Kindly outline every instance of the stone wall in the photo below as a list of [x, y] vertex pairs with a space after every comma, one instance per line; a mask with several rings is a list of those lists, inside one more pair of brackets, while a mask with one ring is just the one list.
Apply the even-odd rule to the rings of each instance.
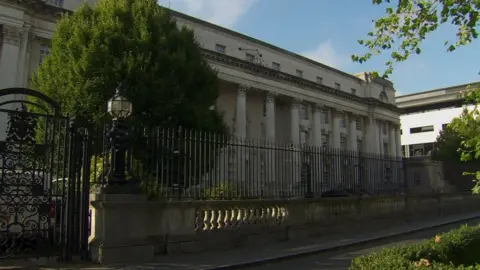
[[386, 226], [419, 219], [476, 211], [480, 210], [480, 196], [454, 195], [391, 197], [358, 197], [300, 200], [216, 201], [190, 202], [150, 202], [140, 195], [98, 195], [92, 203], [92, 235], [90, 239], [93, 260], [101, 263], [150, 261], [157, 255], [163, 254], [200, 252], [233, 248], [240, 246], [265, 244], [280, 241], [324, 235], [353, 229], [360, 230], [366, 226]]
[[405, 162], [406, 180], [407, 189], [410, 194], [445, 193], [455, 192], [455, 187], [449, 184], [449, 181], [455, 181], [455, 179], [446, 179], [444, 167], [442, 162], [431, 160], [430, 156], [421, 156], [417, 157], [412, 157], [404, 160]]

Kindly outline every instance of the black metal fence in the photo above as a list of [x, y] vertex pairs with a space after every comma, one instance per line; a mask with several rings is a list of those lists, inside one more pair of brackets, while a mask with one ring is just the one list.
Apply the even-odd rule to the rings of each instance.
[[[127, 156], [127, 165], [126, 172], [128, 181], [139, 180], [144, 192], [154, 199], [195, 200], [220, 200], [243, 199], [320, 197], [393, 194], [404, 193], [404, 183], [402, 158], [382, 156], [346, 150], [311, 146], [307, 145], [273, 144], [252, 140], [243, 140], [233, 137], [220, 136], [216, 134], [178, 128], [160, 128], [148, 129], [142, 128], [133, 131]], [[111, 152], [107, 152], [109, 127], [105, 126], [92, 135], [95, 139], [95, 153], [91, 159], [90, 177], [92, 182], [92, 187], [100, 188], [105, 185], [112, 158]]]

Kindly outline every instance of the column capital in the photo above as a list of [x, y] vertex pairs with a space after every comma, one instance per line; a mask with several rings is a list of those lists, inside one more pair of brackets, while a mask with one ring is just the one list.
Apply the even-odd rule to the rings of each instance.
[[333, 112], [334, 116], [343, 116], [345, 115], [345, 111], [340, 109], [335, 108], [332, 110], [334, 110]]
[[266, 102], [269, 103], [273, 103], [275, 102], [275, 98], [279, 95], [278, 94], [274, 92], [268, 91], [266, 95]]
[[4, 43], [13, 45], [18, 46], [22, 43], [24, 33], [23, 29], [10, 26], [4, 24], [3, 29], [3, 41]]
[[396, 122], [389, 122], [389, 125], [390, 129], [394, 130], [394, 131], [398, 129], [399, 130], [401, 126], [400, 123]]
[[295, 109], [299, 109], [301, 105], [304, 102], [301, 99], [297, 98], [293, 98], [292, 101], [292, 108]]
[[314, 113], [315, 112], [317, 112], [322, 113], [326, 108], [326, 106], [322, 104], [313, 104]]
[[240, 96], [246, 96], [247, 91], [250, 90], [251, 87], [248, 85], [244, 84], [240, 84], [238, 88], [237, 95]]
[[356, 124], [357, 118], [358, 120], [360, 116], [355, 114], [351, 112], [347, 113], [349, 114], [349, 118], [350, 122], [355, 122]]

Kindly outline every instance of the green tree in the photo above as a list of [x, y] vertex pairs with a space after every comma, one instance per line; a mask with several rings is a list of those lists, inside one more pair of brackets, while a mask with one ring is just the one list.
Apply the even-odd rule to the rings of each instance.
[[[435, 31], [443, 24], [450, 24], [456, 27], [458, 30], [454, 41], [446, 39], [445, 44], [447, 51], [453, 51], [462, 46], [470, 44], [478, 35], [480, 5], [480, 1], [476, 0], [399, 0], [395, 1], [387, 0], [372, 0], [373, 4], [378, 5], [386, 5], [386, 14], [382, 17], [374, 21], [374, 30], [368, 33], [368, 39], [357, 41], [360, 45], [364, 46], [367, 50], [364, 54], [356, 55], [352, 55], [352, 61], [362, 63], [369, 60], [374, 56], [386, 52], [390, 52], [390, 56], [386, 63], [386, 69], [383, 73], [383, 77], [387, 77], [393, 72], [394, 64], [400, 62], [407, 60], [411, 55], [420, 54], [422, 50], [421, 46], [423, 41], [428, 38], [428, 34]], [[375, 75], [379, 75], [375, 71]]]
[[[116, 87], [120, 84], [124, 95], [132, 102], [133, 110], [131, 120], [135, 125], [151, 130], [159, 126], [163, 128], [178, 128], [201, 131], [195, 134], [213, 133], [220, 137], [228, 134], [221, 113], [211, 109], [219, 95], [219, 80], [216, 73], [201, 55], [201, 51], [192, 30], [185, 28], [179, 29], [167, 10], [159, 6], [155, 0], [102, 0], [93, 6], [83, 5], [74, 13], [65, 15], [58, 23], [52, 42], [51, 54], [45, 59], [34, 77], [35, 87], [58, 102], [64, 114], [72, 116], [81, 116], [99, 123], [107, 119], [106, 108], [106, 101], [114, 95]], [[158, 166], [150, 159], [146, 160], [146, 150], [151, 152], [152, 145], [146, 145], [145, 132], [139, 132], [135, 139], [136, 153], [142, 164], [150, 164], [151, 170]], [[210, 168], [213, 164], [214, 155], [208, 155], [213, 158], [209, 161], [203, 159], [201, 165], [196, 158], [189, 157], [183, 159], [194, 160], [198, 163], [192, 167]], [[177, 156], [187, 155], [175, 149], [166, 148], [164, 155], [172, 156], [174, 151]], [[158, 163], [167, 158], [155, 157]], [[206, 148], [199, 143], [192, 147]]]
[[[376, 5], [386, 5], [386, 12], [384, 16], [374, 21], [375, 29], [368, 33], [368, 38], [364, 40], [359, 40], [358, 43], [367, 49], [364, 54], [352, 55], [352, 61], [362, 63], [369, 60], [374, 56], [386, 52], [390, 52], [390, 56], [385, 64], [386, 68], [382, 76], [387, 77], [393, 72], [395, 64], [406, 60], [411, 56], [422, 52], [422, 43], [427, 39], [429, 34], [435, 31], [444, 24], [449, 24], [457, 28], [457, 34], [450, 40], [446, 40], [444, 44], [448, 52], [454, 51], [458, 48], [469, 44], [478, 37], [480, 13], [480, 0], [399, 0], [395, 1], [387, 0], [371, 0]], [[477, 107], [471, 110], [465, 111], [458, 121], [452, 124], [452, 128], [460, 134], [474, 132], [471, 137], [463, 137], [460, 150], [462, 162], [480, 158], [480, 127], [478, 118], [479, 112]], [[473, 86], [466, 94], [466, 104], [480, 104], [480, 90]], [[473, 190], [474, 193], [480, 193], [480, 171], [471, 174], [475, 175], [477, 183]], [[373, 76], [378, 76], [379, 72], [374, 72]]]
[[440, 133], [437, 137], [434, 150], [432, 152], [432, 159], [440, 161], [449, 162], [459, 162], [461, 158], [461, 154], [460, 154], [459, 150], [461, 146], [462, 138], [460, 134], [449, 125], [447, 125]]
[[64, 114], [82, 116], [92, 119], [99, 120], [106, 116], [106, 102], [113, 95], [118, 84], [121, 84], [125, 95], [132, 103], [134, 108], [132, 119], [146, 126], [165, 126], [174, 127], [181, 126], [185, 128], [224, 133], [226, 131], [222, 116], [214, 110], [209, 109], [215, 102], [219, 94], [219, 81], [216, 73], [203, 58], [193, 32], [185, 28], [179, 29], [166, 10], [158, 5], [155, 0], [103, 0], [94, 6], [84, 5], [72, 14], [67, 15], [59, 21], [52, 42], [51, 54], [43, 62], [34, 78], [34, 84], [36, 88], [60, 103]]

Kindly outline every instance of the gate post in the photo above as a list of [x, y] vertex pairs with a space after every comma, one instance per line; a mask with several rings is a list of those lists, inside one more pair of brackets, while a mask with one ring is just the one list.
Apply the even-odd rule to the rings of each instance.
[[64, 253], [64, 259], [68, 261], [72, 259], [72, 254], [79, 254], [83, 260], [88, 259], [89, 212], [90, 174], [90, 145], [91, 139], [89, 135], [89, 127], [88, 122], [85, 118], [77, 117], [72, 117], [69, 122], [69, 131], [68, 174], [67, 189], [68, 187], [66, 209], [66, 243]]

